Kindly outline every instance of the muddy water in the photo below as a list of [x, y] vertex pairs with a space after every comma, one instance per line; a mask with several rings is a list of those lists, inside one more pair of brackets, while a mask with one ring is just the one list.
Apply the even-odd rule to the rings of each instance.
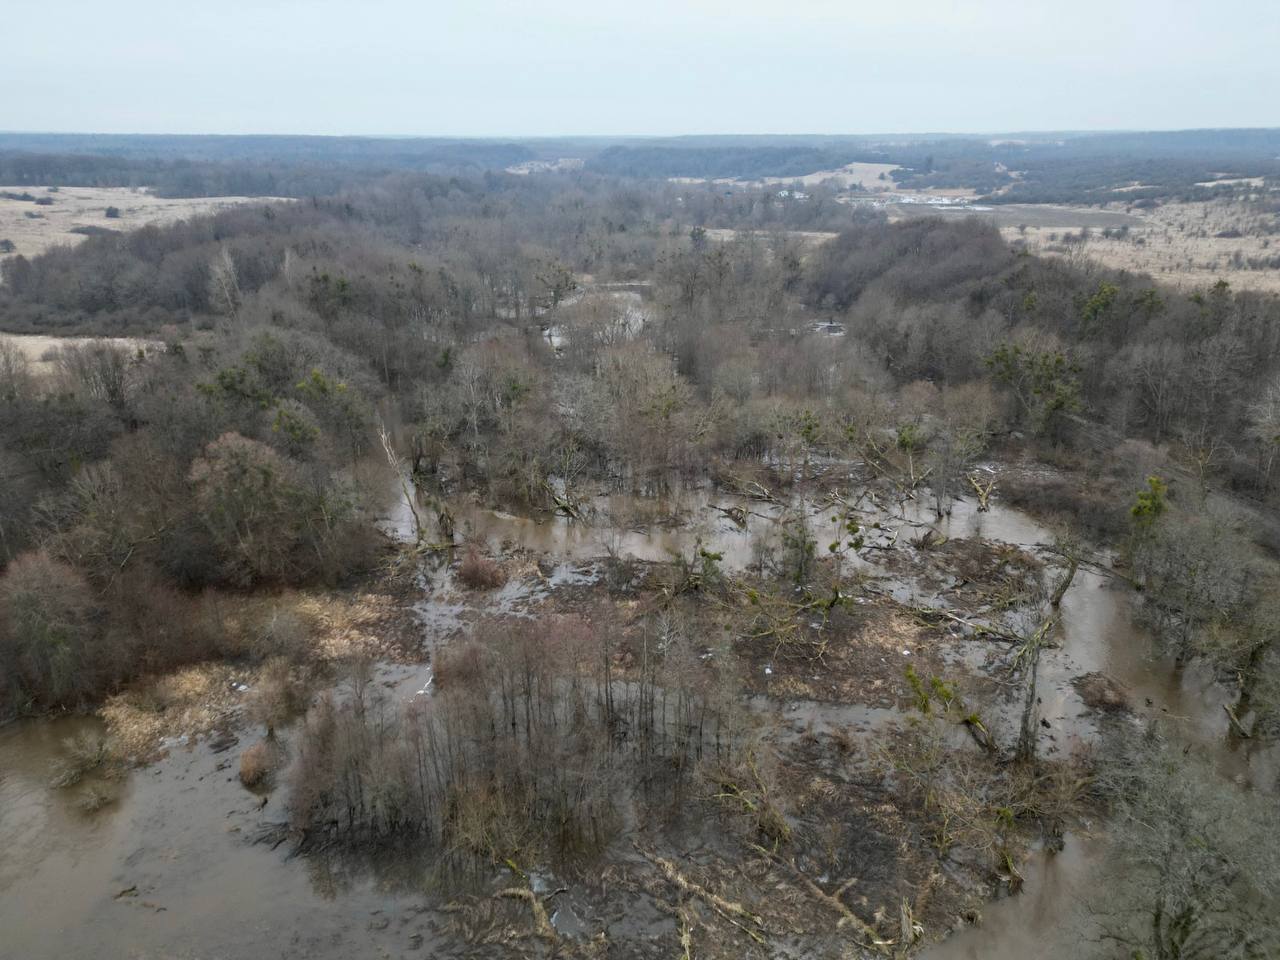
[[[705, 488], [675, 492], [659, 500], [646, 500], [623, 495], [602, 494], [585, 499], [588, 522], [554, 514], [531, 519], [469, 503], [451, 504], [460, 536], [483, 542], [496, 553], [516, 546], [544, 556], [577, 561], [601, 559], [613, 551], [616, 555], [648, 562], [666, 562], [678, 556], [690, 557], [698, 545], [723, 554], [726, 569], [743, 570], [751, 564], [753, 539], [772, 535], [778, 510], [771, 505], [754, 503], [745, 499], [714, 494]], [[399, 539], [412, 540], [414, 533], [412, 513], [398, 493], [382, 526]], [[712, 505], [750, 509], [746, 528], [740, 527]]]
[[[550, 513], [535, 517], [520, 516], [468, 502], [450, 504], [461, 537], [482, 542], [494, 553], [519, 547], [552, 558], [580, 561], [597, 560], [610, 554], [647, 562], [667, 562], [678, 556], [692, 558], [699, 547], [722, 555], [721, 565], [726, 571], [741, 572], [759, 564], [761, 551], [776, 550], [781, 542], [781, 518], [794, 514], [794, 506], [756, 500], [698, 486], [678, 488], [654, 499], [604, 492], [577, 491], [585, 520]], [[855, 512], [863, 525], [882, 523], [883, 532], [868, 531], [874, 539], [888, 546], [935, 525], [932, 512], [918, 501], [910, 501], [903, 510], [869, 503], [859, 505]], [[970, 533], [960, 533], [961, 516], [969, 514], [963, 502], [950, 522], [956, 529], [952, 536], [984, 536], [1012, 543], [1035, 543], [1038, 536], [1052, 539], [1019, 512], [994, 508], [991, 513], [977, 514]], [[802, 502], [812, 535], [823, 545], [836, 534], [848, 510], [822, 499]], [[397, 485], [389, 493], [387, 516], [380, 522], [384, 531], [409, 542], [414, 538], [413, 516]], [[726, 511], [741, 511], [744, 523], [737, 523]], [[418, 508], [425, 521], [429, 512]]]
[[419, 899], [398, 891], [401, 878], [370, 877], [341, 878], [325, 872], [324, 864], [287, 862], [283, 851], [250, 842], [262, 821], [283, 820], [280, 795], [266, 794], [266, 805], [236, 781], [234, 762], [243, 744], [218, 754], [206, 744], [174, 748], [167, 758], [116, 783], [118, 801], [94, 814], [84, 814], [76, 804], [76, 789], [50, 789], [51, 764], [63, 753], [62, 738], [95, 728], [90, 720], [14, 724], [0, 731], [0, 954], [6, 960], [49, 957], [186, 958], [329, 957], [400, 955], [418, 942], [434, 945], [428, 915], [418, 912]]
[[1088, 952], [1082, 945], [1093, 930], [1085, 906], [1093, 892], [1092, 883], [1104, 865], [1106, 847], [1103, 841], [1068, 834], [1063, 851], [1052, 855], [1038, 853], [1021, 869], [1026, 879], [1021, 893], [994, 902], [984, 910], [979, 925], [956, 932], [946, 940], [923, 951], [921, 960], [1075, 960]]
[[[1043, 654], [1040, 672], [1040, 714], [1050, 725], [1041, 735], [1041, 752], [1055, 754], [1098, 739], [1097, 718], [1084, 704], [1070, 681], [1086, 673], [1102, 673], [1121, 685], [1137, 723], [1156, 723], [1181, 742], [1212, 748], [1224, 776], [1265, 789], [1274, 789], [1280, 758], [1276, 749], [1254, 744], [1223, 751], [1228, 728], [1224, 704], [1232, 703], [1232, 694], [1208, 670], [1193, 664], [1181, 670], [1153, 655], [1151, 636], [1135, 622], [1135, 601], [1130, 591], [1097, 569], [1080, 567], [1061, 603], [1057, 646]], [[960, 932], [922, 952], [923, 960], [1073, 960], [1086, 952], [1082, 945], [1093, 930], [1086, 905], [1106, 893], [1104, 884], [1117, 882], [1107, 860], [1109, 845], [1104, 832], [1092, 837], [1069, 835], [1061, 853], [1036, 852], [1020, 869], [1026, 879], [1021, 893], [989, 904], [979, 925]], [[962, 502], [938, 529], [952, 537], [980, 536], [1029, 548], [1052, 543], [1052, 533], [1021, 513], [994, 505], [990, 513], [978, 514], [972, 503]], [[1013, 727], [1012, 709], [1004, 717], [1006, 729]]]
[[[1051, 729], [1046, 735], [1050, 750], [1070, 749], [1077, 740], [1095, 740], [1097, 731], [1092, 713], [1085, 708], [1071, 681], [1085, 674], [1101, 673], [1119, 684], [1139, 723], [1154, 722], [1181, 742], [1213, 748], [1224, 776], [1265, 789], [1274, 788], [1280, 763], [1276, 750], [1255, 742], [1230, 750], [1221, 750], [1230, 728], [1224, 706], [1234, 703], [1234, 691], [1222, 684], [1203, 664], [1191, 663], [1180, 670], [1169, 660], [1155, 656], [1151, 634], [1139, 624], [1136, 595], [1124, 583], [1094, 567], [1080, 567], [1062, 601], [1055, 647], [1042, 656], [1040, 678], [1041, 716], [1050, 721]], [[989, 513], [978, 513], [970, 500], [956, 503], [952, 516], [936, 526], [950, 537], [982, 537], [1031, 549], [1052, 543], [1053, 533], [1020, 512], [995, 504]], [[1056, 725], [1069, 731], [1065, 741], [1057, 736]], [[1049, 576], [1061, 576], [1061, 570], [1053, 569]]]

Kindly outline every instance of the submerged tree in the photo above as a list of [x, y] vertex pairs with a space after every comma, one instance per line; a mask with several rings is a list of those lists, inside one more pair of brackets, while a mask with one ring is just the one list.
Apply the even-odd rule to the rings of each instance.
[[[1211, 642], [1211, 631], [1237, 618], [1247, 601], [1251, 565], [1246, 549], [1232, 528], [1231, 518], [1213, 509], [1204, 514], [1174, 516], [1155, 509], [1156, 500], [1143, 501], [1141, 494], [1134, 515], [1144, 526], [1133, 552], [1134, 573], [1144, 588], [1148, 612], [1155, 625], [1158, 642], [1180, 662], [1204, 652]], [[1163, 492], [1153, 485], [1151, 495]]]
[[1123, 947], [1125, 956], [1142, 960], [1262, 960], [1280, 951], [1280, 843], [1271, 824], [1274, 812], [1266, 797], [1238, 789], [1217, 776], [1212, 763], [1149, 734], [1124, 740], [1102, 769], [1100, 782], [1111, 801], [1115, 815], [1113, 835], [1120, 855], [1111, 858], [1117, 882], [1108, 886], [1107, 904], [1096, 907], [1105, 943]]

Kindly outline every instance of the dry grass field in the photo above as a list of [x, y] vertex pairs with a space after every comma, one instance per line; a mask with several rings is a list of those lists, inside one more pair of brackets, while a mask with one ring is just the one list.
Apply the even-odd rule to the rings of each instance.
[[[784, 231], [757, 231], [759, 235], [769, 236], [779, 233], [798, 240], [807, 245], [818, 245], [835, 238], [839, 233], [824, 231], [811, 231], [788, 230]], [[714, 240], [724, 242], [733, 240], [749, 232], [727, 228], [708, 228], [706, 232], [707, 237]]]
[[787, 185], [797, 182], [808, 188], [825, 182], [834, 181], [844, 190], [860, 185], [866, 190], [873, 192], [886, 192], [896, 189], [896, 184], [892, 177], [892, 171], [898, 167], [894, 164], [864, 163], [854, 162], [837, 169], [820, 171], [797, 177], [768, 177], [756, 182], [774, 185]]
[[[1080, 240], [1080, 223], [1070, 237], [1062, 225], [1031, 222], [1025, 228], [1001, 221], [1002, 233], [1013, 242], [1024, 242], [1029, 250], [1043, 254], [1087, 259], [1117, 268], [1148, 273], [1158, 280], [1182, 289], [1204, 288], [1222, 279], [1238, 289], [1280, 292], [1280, 234], [1273, 236], [1268, 232], [1276, 227], [1276, 214], [1263, 211], [1253, 202], [1236, 200], [1220, 200], [1208, 202], [1167, 203], [1150, 210], [1126, 212], [1124, 203], [1080, 210], [1087, 221], [1090, 214], [1097, 215], [1085, 239]], [[1104, 221], [1107, 214], [1121, 214], [1129, 221], [1125, 230]]]
[[[79, 243], [86, 234], [73, 232], [78, 228], [126, 231], [151, 223], [167, 223], [245, 203], [265, 202], [272, 198], [230, 197], [169, 199], [157, 197], [139, 189], [120, 187], [61, 187], [52, 192], [47, 187], [0, 187], [0, 194], [30, 195], [35, 199], [46, 198], [53, 202], [48, 205], [37, 204], [31, 200], [0, 198], [0, 243], [8, 239], [14, 246], [7, 255], [34, 256], [55, 245]], [[119, 212], [118, 218], [107, 218], [107, 207], [115, 207]]]
[[106, 342], [132, 350], [147, 352], [162, 347], [161, 342], [134, 338], [72, 337], [63, 337], [32, 334], [20, 334], [0, 333], [0, 344], [13, 344], [25, 355], [32, 371], [37, 375], [50, 374], [55, 370], [54, 355], [59, 348], [93, 342]]
[[897, 186], [891, 175], [893, 170], [898, 169], [896, 164], [862, 163], [855, 162], [836, 169], [815, 171], [806, 175], [766, 177], [753, 179], [728, 177], [710, 179], [698, 177], [672, 177], [667, 179], [672, 183], [695, 184], [709, 182], [719, 184], [745, 186], [790, 186], [797, 183], [805, 187], [832, 182], [842, 191], [860, 186], [869, 192], [888, 192], [896, 190]]

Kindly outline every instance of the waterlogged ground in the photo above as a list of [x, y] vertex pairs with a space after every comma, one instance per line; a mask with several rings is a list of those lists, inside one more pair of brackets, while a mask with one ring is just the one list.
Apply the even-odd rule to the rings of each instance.
[[[653, 563], [694, 557], [699, 548], [718, 553], [724, 570], [739, 573], [753, 568], [779, 548], [781, 518], [794, 507], [698, 488], [672, 493], [660, 503], [607, 493], [587, 500], [591, 523], [560, 516], [527, 518], [470, 504], [455, 508], [460, 529], [496, 554], [519, 547], [554, 560], [561, 576], [590, 576], [591, 565], [609, 552]], [[1097, 712], [1085, 704], [1075, 680], [1097, 674], [1112, 679], [1136, 715], [1161, 719], [1199, 742], [1220, 742], [1228, 723], [1223, 707], [1233, 695], [1196, 667], [1181, 670], [1152, 658], [1150, 636], [1134, 622], [1133, 595], [1104, 570], [1082, 565], [1062, 601], [1058, 644], [1041, 659], [1041, 715], [1063, 733], [1048, 736], [1066, 750], [1072, 738], [1093, 738]], [[902, 502], [866, 499], [855, 510], [869, 543], [853, 566], [873, 577], [873, 587], [906, 604], [947, 609], [952, 603], [946, 584], [928, 576], [910, 577], [885, 559], [898, 554], [920, 555], [909, 541], [932, 529], [950, 541], [979, 540], [1043, 553], [1054, 544], [1054, 533], [1021, 511], [996, 503], [983, 513], [972, 498], [954, 502], [950, 514], [938, 520], [928, 497]], [[421, 611], [437, 629], [459, 629], [463, 624], [461, 592], [438, 572], [428, 577], [431, 588]], [[819, 545], [837, 534], [848, 507], [817, 497], [803, 503]], [[395, 503], [385, 523], [399, 537], [412, 539], [412, 519], [404, 502]], [[971, 640], [963, 649], [963, 658], [977, 668], [1006, 645]], [[1246, 774], [1255, 761], [1255, 754], [1232, 760], [1236, 773]], [[510, 584], [494, 600], [502, 602], [531, 588]], [[740, 511], [746, 523], [731, 520], [728, 510]], [[1258, 776], [1275, 772], [1265, 763]]]
[[[255, 736], [232, 714], [224, 732], [170, 741], [160, 761], [103, 779], [92, 773], [72, 788], [50, 785], [70, 737], [101, 732], [96, 719], [15, 723], [0, 732], [0, 958], [86, 956], [224, 958], [474, 955], [479, 943], [502, 955], [502, 930], [522, 917], [519, 903], [500, 909], [479, 898], [461, 913], [439, 910], [447, 899], [425, 885], [430, 865], [393, 855], [365, 864], [294, 858], [270, 826], [284, 822], [283, 791], [249, 792], [236, 779], [236, 759]], [[845, 514], [848, 506], [815, 499], [799, 507], [696, 489], [657, 502], [608, 494], [586, 500], [586, 520], [524, 518], [475, 506], [454, 509], [460, 529], [510, 561], [507, 585], [489, 592], [462, 590], [447, 562], [423, 561], [412, 605], [422, 644], [419, 658], [377, 664], [373, 680], [398, 700], [432, 696], [431, 649], [485, 615], [526, 616], [595, 590], [608, 556], [655, 562], [690, 556], [700, 547], [720, 554], [726, 571], [750, 571], [777, 546], [780, 516], [804, 508], [818, 537]], [[1106, 689], [1139, 720], [1158, 719], [1188, 741], [1219, 741], [1225, 730], [1227, 692], [1193, 668], [1180, 674], [1148, 657], [1149, 638], [1133, 624], [1130, 596], [1102, 568], [1082, 567], [1062, 601], [1059, 643], [1041, 661], [1041, 752], [1058, 757], [1098, 738], [1099, 703], [1087, 678], [1108, 677]], [[987, 513], [962, 500], [939, 522], [923, 499], [900, 504], [865, 499], [856, 504], [868, 541], [856, 568], [868, 577], [868, 602], [964, 611], [965, 578], [939, 574], [925, 532], [933, 529], [953, 549], [973, 551], [1006, 544], [1033, 555], [1053, 542], [1052, 533], [1018, 511], [996, 505]], [[987, 905], [981, 922], [925, 950], [929, 960], [1078, 956], [1080, 893], [1095, 892], [1106, 860], [1105, 832], [1096, 823], [1071, 834], [1060, 854], [1035, 853], [1023, 867], [1024, 892]], [[554, 928], [565, 937], [602, 935], [640, 951], [674, 935], [676, 919], [650, 894], [625, 856], [594, 884], [569, 883], [548, 908]], [[749, 658], [751, 701], [772, 742], [782, 747], [844, 735], [867, 744], [903, 714], [894, 701], [855, 703], [787, 695], [785, 666]], [[906, 663], [939, 664], [981, 676], [1007, 655], [1007, 644], [968, 637], [956, 635], [926, 644], [917, 633], [878, 652], [885, 676], [900, 677]], [[1246, 782], [1271, 783], [1277, 770], [1274, 754], [1244, 749], [1225, 755], [1223, 774]], [[988, 721], [1006, 742], [1016, 720], [1016, 688], [992, 697]], [[383, 526], [398, 536], [412, 538], [413, 519], [403, 502], [392, 509]], [[110, 798], [96, 813], [82, 808], [94, 793]], [[816, 675], [801, 679], [822, 690], [822, 676]]]
[[316, 862], [288, 862], [283, 850], [252, 842], [264, 818], [283, 817], [279, 797], [250, 794], [235, 778], [235, 745], [220, 750], [209, 742], [173, 746], [163, 760], [110, 783], [119, 798], [100, 811], [88, 815], [77, 806], [79, 789], [53, 790], [48, 785], [65, 737], [86, 731], [93, 721], [61, 721], [16, 725], [0, 731], [0, 926], [0, 956], [11, 958], [74, 957], [167, 958], [332, 957], [403, 952], [415, 937], [432, 934], [416, 898], [370, 876], [348, 879], [331, 874]]

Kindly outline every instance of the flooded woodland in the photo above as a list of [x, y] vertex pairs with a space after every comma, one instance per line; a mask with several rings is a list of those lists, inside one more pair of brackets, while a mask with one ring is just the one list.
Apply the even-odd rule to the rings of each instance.
[[[859, 867], [871, 877], [833, 875], [834, 862], [809, 877], [783, 854], [733, 836], [738, 812], [726, 798], [690, 797], [710, 808], [678, 823], [651, 823], [653, 851], [615, 840], [591, 863], [481, 869], [449, 882], [436, 873], [438, 851], [298, 852], [288, 829], [287, 767], [251, 791], [240, 783], [239, 756], [259, 735], [250, 718], [253, 686], [238, 683], [231, 703], [207, 729], [172, 733], [147, 763], [91, 770], [69, 787], [57, 778], [81, 744], [109, 736], [97, 717], [18, 721], [1, 730], [6, 950], [38, 957], [52, 939], [71, 952], [108, 948], [133, 956], [342, 956], [376, 947], [392, 955], [472, 955], [486, 946], [591, 951], [608, 940], [659, 945], [679, 936], [701, 909], [724, 933], [798, 956], [843, 949], [842, 908], [823, 899], [831, 887], [854, 881], [883, 895], [903, 889], [883, 876], [899, 853], [886, 821], [868, 829], [884, 845]], [[747, 576], [783, 549], [787, 518], [804, 516], [817, 537], [855, 516], [866, 540], [848, 567], [856, 604], [877, 608], [872, 616], [802, 623], [803, 643], [854, 644], [856, 660], [793, 652], [777, 637], [744, 660], [748, 737], [777, 755], [788, 776], [812, 778], [808, 790], [853, 791], [859, 803], [893, 800], [891, 738], [919, 723], [938, 723], [947, 748], [977, 754], [959, 719], [920, 712], [903, 677], [908, 666], [964, 690], [998, 744], [1016, 739], [1019, 707], [1008, 637], [987, 635], [1027, 612], [992, 601], [973, 561], [1024, 561], [1035, 579], [1051, 581], [1063, 568], [1052, 531], [1016, 508], [958, 498], [941, 519], [923, 496], [897, 500], [887, 491], [847, 501], [857, 487], [843, 479], [806, 485], [807, 495], [784, 501], [728, 494], [707, 485], [648, 498], [608, 493], [590, 499], [579, 516], [526, 517], [474, 505], [455, 511], [460, 538], [513, 571], [501, 587], [473, 590], [458, 580], [459, 549], [412, 553], [400, 602], [416, 642], [394, 660], [369, 662], [362, 678], [324, 681], [343, 698], [357, 681], [398, 706], [432, 702], [435, 658], [491, 618], [599, 617], [601, 604], [643, 605], [675, 587], [668, 570], [713, 554], [720, 576]], [[1234, 695], [1210, 673], [1161, 660], [1135, 617], [1134, 599], [1099, 552], [1096, 564], [1078, 569], [1061, 599], [1052, 645], [1040, 656], [1037, 702], [1039, 753], [1045, 763], [1070, 765], [1099, 744], [1107, 725], [1160, 724], [1177, 742], [1210, 748], [1228, 735], [1225, 707]], [[1075, 957], [1091, 898], [1121, 878], [1108, 876], [1107, 818], [1077, 797], [1047, 839], [1041, 826], [1008, 830], [1016, 864], [1000, 881], [982, 864], [959, 858], [916, 881], [935, 884], [954, 916], [900, 901], [929, 922], [924, 957]], [[1257, 787], [1275, 783], [1275, 751], [1244, 742], [1219, 758], [1221, 777]], [[414, 513], [396, 488], [380, 526], [399, 543], [415, 543]], [[648, 874], [676, 849], [689, 861], [690, 879], [662, 884]], [[773, 915], [718, 910], [712, 897], [731, 895], [734, 904], [770, 899]], [[517, 882], [544, 902], [541, 912], [499, 899]], [[791, 830], [820, 829], [797, 809], [783, 813]], [[867, 900], [867, 921], [886, 914], [886, 903]], [[100, 788], [112, 798], [99, 810], [85, 803]], [[299, 734], [296, 720], [277, 735], [286, 744]], [[826, 465], [822, 474], [839, 476], [849, 465]], [[686, 890], [701, 875], [717, 883]]]
[[1280, 309], [1269, 297], [1220, 285], [1187, 296], [1137, 276], [1012, 249], [990, 223], [957, 217], [900, 220], [762, 184], [727, 194], [710, 184], [614, 180], [573, 171], [469, 179], [403, 174], [309, 201], [253, 204], [5, 261], [0, 322], [42, 338], [39, 362], [0, 339], [0, 957], [600, 957], [1249, 958], [1275, 955], [1280, 849], [1266, 828], [1280, 778], [1275, 438], [1280, 430]]

